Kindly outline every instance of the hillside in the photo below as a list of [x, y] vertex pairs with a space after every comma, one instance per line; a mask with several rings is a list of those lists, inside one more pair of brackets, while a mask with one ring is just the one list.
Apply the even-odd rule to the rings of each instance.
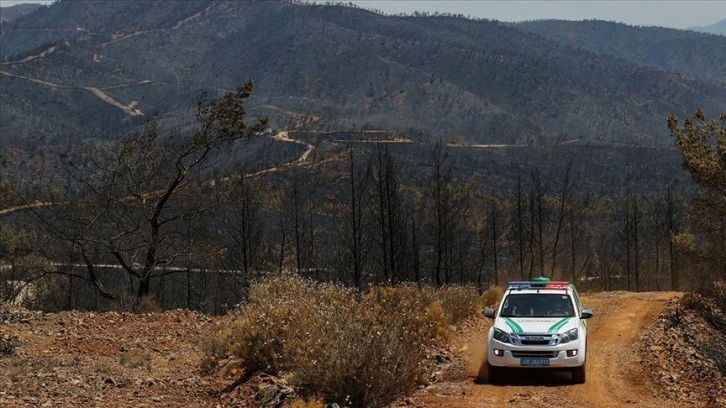
[[[726, 45], [706, 34], [608, 24], [604, 34], [600, 22], [577, 22], [569, 35], [559, 27], [533, 33], [533, 27], [447, 16], [385, 16], [352, 7], [304, 5], [279, 1], [203, 1], [193, 2], [116, 2], [62, 1], [2, 26], [0, 122], [4, 145], [20, 145], [29, 139], [51, 144], [67, 137], [105, 137], [135, 128], [153, 116], [175, 127], [188, 121], [188, 112], [202, 91], [220, 92], [252, 77], [257, 84], [251, 113], [268, 115], [276, 128], [301, 127], [300, 117], [316, 117], [304, 127], [317, 130], [362, 128], [385, 129], [408, 133], [419, 139], [455, 137], [467, 143], [521, 143], [538, 145], [562, 140], [579, 139], [642, 145], [670, 145], [664, 118], [671, 113], [686, 115], [700, 105], [708, 112], [726, 111], [726, 88], [723, 71]], [[561, 39], [563, 35], [585, 44], [577, 47]], [[655, 54], [638, 57], [645, 50], [658, 50]]]
[[42, 5], [36, 4], [24, 3], [26, 4], [17, 4], [12, 6], [6, 7], [0, 7], [0, 24], [9, 23], [17, 19], [38, 9]]
[[722, 36], [726, 36], [726, 17], [724, 19], [714, 24], [709, 26], [693, 27], [689, 27], [690, 30], [707, 33], [720, 35]]
[[[255, 407], [295, 392], [287, 383], [312, 396], [312, 379], [326, 379], [326, 399], [366, 405], [367, 392], [386, 404], [403, 395], [394, 407], [457, 407], [522, 406], [643, 407], [723, 406], [726, 346], [723, 296], [713, 301], [684, 291], [703, 289], [720, 271], [702, 264], [695, 242], [725, 242], [691, 229], [694, 215], [709, 223], [711, 213], [688, 213], [697, 189], [665, 122], [669, 113], [683, 118], [701, 106], [709, 119], [726, 111], [726, 42], [719, 35], [592, 21], [540, 21], [512, 24], [447, 15], [383, 15], [355, 7], [305, 4], [296, 0], [103, 1], [62, 0], [0, 24], [0, 274], [3, 302], [25, 302], [45, 313], [0, 305], [0, 406]], [[451, 321], [444, 302], [414, 303], [393, 295], [397, 289], [465, 285], [477, 300], [504, 281], [546, 275], [579, 283], [584, 303], [597, 313], [589, 322], [588, 383], [574, 386], [559, 374], [510, 379], [512, 384], [494, 386], [482, 374], [484, 336], [491, 322], [470, 312], [481, 305], [461, 307], [464, 320]], [[263, 291], [252, 284], [263, 276], [289, 275], [332, 287], [311, 286], [300, 298], [290, 297], [289, 284], [270, 281]], [[219, 104], [196, 105], [201, 94], [213, 101], [249, 78], [255, 79], [251, 100], [245, 87]], [[248, 139], [235, 137], [259, 115], [269, 116], [271, 124]], [[313, 372], [275, 362], [296, 354]], [[394, 330], [408, 316], [427, 330]], [[116, 139], [138, 129], [135, 138]]]
[[[726, 42], [722, 36], [698, 34], [694, 32], [655, 27], [642, 28], [619, 23], [591, 20], [581, 22], [552, 20], [542, 20], [516, 24], [518, 28], [536, 33], [563, 45], [626, 61], [646, 69], [652, 69], [682, 73], [691, 78], [722, 85], [726, 84], [726, 66], [723, 55], [726, 51]], [[693, 42], [698, 38], [698, 43]]]
[[[285, 385], [281, 381], [262, 374], [229, 392], [222, 391], [233, 382], [234, 377], [225, 377], [223, 369], [211, 375], [202, 371], [200, 345], [204, 335], [219, 330], [228, 324], [230, 317], [212, 317], [182, 310], [150, 314], [65, 312], [57, 314], [45, 314], [5, 309], [2, 314], [4, 336], [15, 341], [15, 352], [0, 357], [0, 404], [7, 407], [40, 406], [53, 403], [66, 406], [101, 405], [108, 407], [136, 407], [145, 405], [159, 407], [249, 407], [271, 406], [262, 402], [265, 395], [275, 395], [274, 387]], [[717, 389], [707, 383], [689, 382], [698, 373], [679, 370], [674, 359], [663, 360], [654, 368], [653, 363], [664, 354], [652, 351], [664, 343], [653, 344], [654, 335], [645, 344], [640, 338], [643, 329], [654, 325], [668, 300], [682, 296], [678, 293], [660, 292], [643, 293], [612, 292], [586, 294], [583, 302], [597, 310], [591, 324], [592, 335], [589, 350], [589, 379], [585, 385], [571, 385], [559, 374], [540, 375], [526, 380], [511, 380], [516, 387], [491, 385], [478, 375], [484, 354], [482, 348], [489, 321], [480, 317], [465, 321], [447, 345], [431, 355], [439, 362], [433, 373], [431, 384], [393, 406], [434, 407], [493, 407], [508, 403], [515, 406], [544, 407], [563, 404], [587, 407], [618, 407], [627, 404], [644, 407], [680, 407], [686, 404], [705, 406], [709, 389]], [[668, 388], [650, 388], [649, 383], [676, 374], [685, 380], [668, 384]], [[646, 344], [651, 354], [638, 354], [638, 348]]]

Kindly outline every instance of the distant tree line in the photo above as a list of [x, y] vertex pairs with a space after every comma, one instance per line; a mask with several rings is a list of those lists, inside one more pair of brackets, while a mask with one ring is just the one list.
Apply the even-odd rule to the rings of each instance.
[[[37, 189], [22, 190], [23, 182], [2, 184], [3, 196], [22, 195], [27, 210], [7, 216], [0, 228], [0, 258], [3, 262], [3, 280], [33, 282], [43, 291], [36, 304], [44, 309], [137, 307], [143, 299], [153, 298], [164, 307], [189, 307], [219, 314], [243, 299], [249, 283], [263, 275], [291, 273], [363, 289], [370, 285], [409, 282], [439, 286], [471, 283], [481, 290], [515, 279], [529, 279], [542, 275], [575, 282], [585, 290], [688, 290], [707, 285], [711, 279], [723, 278], [724, 230], [722, 173], [693, 177], [708, 193], [696, 201], [693, 221], [683, 211], [687, 198], [682, 192], [669, 190], [647, 195], [637, 191], [605, 197], [586, 191], [569, 165], [561, 174], [546, 174], [536, 169], [527, 174], [517, 171], [516, 186], [508, 193], [488, 194], [459, 178], [452, 166], [446, 143], [434, 142], [417, 177], [405, 178], [386, 140], [348, 146], [342, 166], [299, 168], [265, 177], [219, 175], [212, 181], [201, 176], [218, 150], [260, 134], [267, 124], [264, 118], [248, 125], [243, 102], [252, 93], [251, 81], [217, 100], [198, 103], [198, 128], [167, 134], [151, 125], [114, 143], [91, 143], [68, 150], [64, 158], [65, 171], [47, 175], [47, 190], [38, 196]], [[717, 161], [693, 166], [696, 172], [723, 162], [723, 130], [708, 130], [719, 138]], [[689, 120], [683, 130], [673, 118], [669, 124], [675, 136], [706, 131]], [[687, 159], [703, 150], [685, 148], [695, 136], [679, 143]]]

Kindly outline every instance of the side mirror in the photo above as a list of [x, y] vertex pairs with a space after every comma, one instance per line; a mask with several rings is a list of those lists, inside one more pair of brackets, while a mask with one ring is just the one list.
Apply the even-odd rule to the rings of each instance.
[[496, 312], [494, 308], [485, 308], [484, 311], [484, 315], [489, 318], [495, 318], [496, 314]]
[[580, 317], [582, 319], [587, 319], [591, 318], [594, 314], [592, 310], [590, 309], [583, 309]]

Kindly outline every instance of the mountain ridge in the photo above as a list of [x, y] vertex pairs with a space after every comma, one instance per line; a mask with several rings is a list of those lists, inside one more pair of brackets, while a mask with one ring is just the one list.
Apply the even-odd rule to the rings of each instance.
[[26, 3], [22, 3], [11, 6], [4, 7], [0, 6], [0, 23], [8, 23], [27, 14], [31, 13], [43, 5], [38, 4]]
[[706, 33], [724, 36], [726, 36], [726, 17], [720, 21], [708, 26], [698, 26], [688, 27], [688, 30], [696, 31]]
[[[457, 138], [467, 143], [516, 143], [539, 144], [571, 139], [651, 145], [671, 143], [664, 122], [667, 114], [687, 115], [700, 106], [709, 112], [726, 111], [726, 45], [717, 44], [709, 52], [693, 50], [694, 45], [711, 37], [704, 34], [618, 25], [607, 28], [623, 37], [643, 38], [639, 49], [646, 49], [664, 36], [682, 39], [677, 48], [665, 54], [670, 64], [653, 58], [636, 59], [626, 53], [599, 50], [583, 32], [597, 33], [601, 22], [573, 23], [570, 35], [560, 28], [538, 27], [448, 16], [385, 16], [355, 7], [299, 4], [294, 2], [235, 2], [206, 0], [197, 2], [59, 2], [2, 26], [1, 80], [4, 94], [0, 103], [3, 133], [15, 140], [37, 132], [50, 141], [68, 137], [109, 135], [134, 129], [150, 117], [188, 117], [202, 91], [218, 94], [251, 77], [256, 84], [250, 113], [267, 115], [278, 129], [295, 125], [297, 117], [317, 116], [321, 119], [305, 126], [320, 129], [384, 129], [421, 134], [429, 138]], [[678, 57], [678, 49], [692, 49], [687, 57]], [[690, 73], [676, 70], [691, 61]], [[562, 40], [566, 36], [577, 39], [581, 44]], [[92, 87], [109, 97], [105, 100]]]

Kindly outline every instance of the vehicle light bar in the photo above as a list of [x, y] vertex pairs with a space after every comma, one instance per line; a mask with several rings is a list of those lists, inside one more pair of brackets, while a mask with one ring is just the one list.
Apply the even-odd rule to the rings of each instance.
[[569, 282], [565, 281], [551, 281], [546, 277], [538, 277], [530, 281], [509, 281], [509, 289], [527, 289], [531, 288], [546, 289], [567, 289], [569, 286]]
[[509, 288], [517, 288], [522, 289], [529, 288], [531, 287], [533, 282], [527, 281], [512, 281], [510, 282], [509, 283]]

